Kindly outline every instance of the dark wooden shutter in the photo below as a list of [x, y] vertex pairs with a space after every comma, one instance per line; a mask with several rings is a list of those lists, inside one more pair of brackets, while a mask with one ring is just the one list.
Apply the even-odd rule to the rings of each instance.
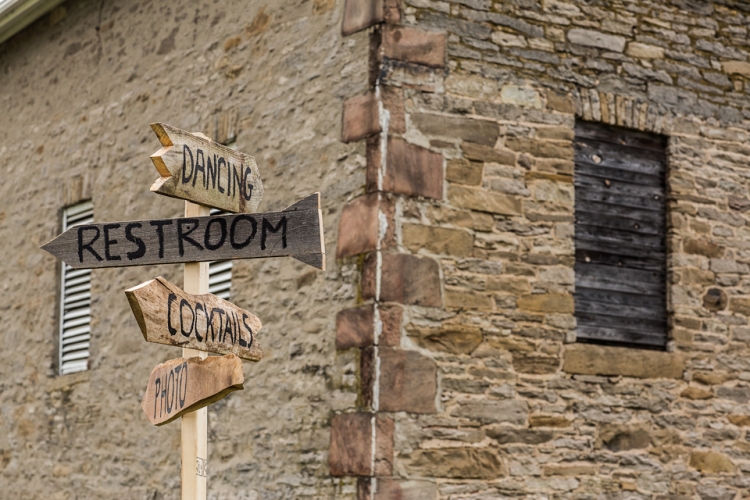
[[576, 123], [575, 152], [575, 308], [578, 341], [664, 349], [667, 337], [666, 290], [666, 203], [665, 199], [666, 137], [605, 125], [580, 121]]

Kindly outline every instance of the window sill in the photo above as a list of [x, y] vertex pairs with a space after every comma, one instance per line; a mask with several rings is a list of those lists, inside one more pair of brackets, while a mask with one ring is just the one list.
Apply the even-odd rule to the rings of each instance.
[[71, 386], [81, 383], [90, 381], [90, 370], [83, 371], [70, 374], [57, 376], [49, 381], [47, 385], [47, 392], [53, 392], [61, 390], [69, 390]]
[[633, 377], [638, 378], [666, 378], [681, 379], [686, 365], [685, 355], [681, 353], [665, 352], [588, 344], [569, 344], [565, 346], [563, 369], [566, 373], [577, 374]]

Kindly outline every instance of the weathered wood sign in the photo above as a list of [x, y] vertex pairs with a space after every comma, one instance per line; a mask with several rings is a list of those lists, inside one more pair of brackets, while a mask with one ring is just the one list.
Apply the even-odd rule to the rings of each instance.
[[195, 411], [223, 398], [231, 392], [243, 389], [244, 377], [241, 360], [232, 353], [221, 357], [210, 357], [203, 359], [197, 357], [172, 359], [155, 367], [151, 373], [141, 407], [153, 425], [163, 425], [187, 413]]
[[212, 141], [201, 134], [193, 134], [162, 123], [152, 123], [151, 127], [159, 139], [163, 147], [150, 157], [160, 176], [151, 187], [151, 191], [168, 196], [187, 200], [197, 203], [237, 213], [248, 213], [256, 211], [263, 194], [263, 187], [258, 168], [253, 157]]
[[224, 354], [234, 354], [244, 359], [258, 362], [262, 357], [262, 350], [256, 336], [262, 325], [258, 317], [212, 294], [190, 295], [160, 276], [125, 291], [135, 317], [146, 341], [195, 349]]
[[42, 248], [59, 258], [75, 269], [136, 266], [155, 264], [197, 262], [221, 260], [290, 256], [320, 269], [324, 269], [324, 246], [319, 193], [315, 193], [280, 212], [199, 217], [87, 224], [74, 226], [46, 244]]

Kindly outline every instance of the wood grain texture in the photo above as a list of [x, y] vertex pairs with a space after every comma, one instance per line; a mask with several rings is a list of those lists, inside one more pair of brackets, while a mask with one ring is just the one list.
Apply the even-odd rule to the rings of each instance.
[[232, 353], [221, 357], [210, 357], [203, 359], [197, 357], [172, 359], [155, 367], [151, 373], [141, 407], [151, 423], [158, 426], [166, 424], [185, 414], [202, 408], [222, 399], [231, 392], [244, 389], [244, 377], [241, 360]]
[[322, 216], [318, 192], [282, 211], [257, 214], [240, 214], [91, 224], [75, 226], [41, 247], [64, 261], [75, 269], [136, 266], [154, 264], [200, 262], [223, 260], [290, 256], [321, 269], [325, 268]]
[[665, 138], [619, 128], [579, 122], [576, 126], [575, 151], [575, 256], [575, 314], [577, 322], [577, 338], [581, 341], [658, 348], [665, 347], [667, 332], [666, 290], [666, 169]]
[[264, 354], [256, 336], [262, 326], [260, 319], [253, 314], [238, 307], [231, 303], [212, 294], [190, 295], [160, 276], [125, 291], [132, 310], [146, 341], [195, 349], [224, 354], [234, 354], [243, 359], [258, 362]]
[[153, 192], [236, 213], [250, 213], [256, 210], [262, 198], [263, 188], [259, 170], [253, 157], [212, 141], [202, 134], [190, 133], [163, 123], [152, 123], [152, 127], [163, 147], [150, 157], [160, 176], [150, 188]]

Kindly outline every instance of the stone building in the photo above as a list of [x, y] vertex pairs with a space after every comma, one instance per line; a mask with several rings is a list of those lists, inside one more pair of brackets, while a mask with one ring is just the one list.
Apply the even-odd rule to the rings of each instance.
[[156, 174], [148, 158], [159, 146], [147, 124], [161, 120], [255, 155], [265, 185], [263, 212], [282, 208], [316, 190], [322, 193], [327, 253], [325, 273], [290, 259], [232, 262], [231, 300], [262, 318], [263, 361], [245, 364], [246, 388], [209, 407], [209, 499], [345, 498], [350, 499], [735, 499], [750, 496], [750, 274], [748, 166], [750, 162], [750, 4], [743, 0], [312, 0], [181, 2], [68, 0], [0, 44], [2, 194], [3, 362], [0, 366], [0, 497], [12, 499], [179, 499], [179, 424], [153, 428], [138, 408], [152, 366], [179, 355], [173, 348], [143, 342], [122, 291], [159, 274], [180, 285], [180, 265], [94, 270], [90, 277], [90, 327], [84, 370], [61, 375], [61, 266], [38, 247], [59, 232], [71, 209], [90, 200], [96, 222], [177, 217], [183, 204], [147, 191]]

